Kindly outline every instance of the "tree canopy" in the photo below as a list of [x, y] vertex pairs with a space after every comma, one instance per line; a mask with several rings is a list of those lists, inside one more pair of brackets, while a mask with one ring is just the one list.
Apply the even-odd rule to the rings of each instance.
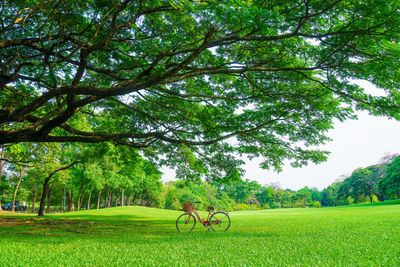
[[378, 183], [378, 185], [381, 191], [385, 194], [390, 197], [396, 196], [400, 199], [400, 156], [398, 156], [389, 164], [384, 177]]
[[[335, 119], [342, 120], [353, 118], [355, 110], [365, 110], [374, 115], [383, 115], [399, 119], [400, 19], [400, 2], [383, 0], [344, 0], [340, 1], [304, 0], [274, 1], [198, 0], [162, 0], [146, 1], [86, 0], [78, 1], [56, 0], [4, 0], [0, 12], [0, 144], [27, 142], [81, 142], [94, 143], [108, 141], [166, 155], [163, 160], [173, 166], [188, 166], [200, 173], [208, 173], [210, 177], [223, 177], [234, 178], [239, 176], [237, 155], [260, 156], [264, 158], [263, 167], [279, 169], [284, 159], [290, 159], [294, 165], [299, 166], [309, 161], [318, 162], [325, 160], [327, 152], [312, 148], [329, 140], [325, 135]], [[353, 80], [367, 80], [382, 90], [382, 96], [372, 96], [355, 84]], [[178, 174], [189, 176], [194, 174], [182, 169]]]

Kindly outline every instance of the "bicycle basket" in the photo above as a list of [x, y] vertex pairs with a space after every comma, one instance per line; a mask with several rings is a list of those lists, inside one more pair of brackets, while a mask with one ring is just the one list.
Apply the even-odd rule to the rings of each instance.
[[188, 213], [191, 214], [192, 212], [192, 210], [193, 204], [188, 202], [184, 202], [183, 205], [183, 210]]

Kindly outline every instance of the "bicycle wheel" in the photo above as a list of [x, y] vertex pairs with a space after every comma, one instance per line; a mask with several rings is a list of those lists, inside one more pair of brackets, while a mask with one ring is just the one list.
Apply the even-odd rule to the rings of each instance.
[[230, 225], [230, 218], [228, 214], [224, 212], [216, 212], [214, 213], [213, 213], [209, 220], [211, 229], [215, 231], [226, 231], [229, 229]]
[[196, 224], [196, 220], [194, 216], [187, 213], [183, 213], [185, 214], [180, 215], [177, 220], [176, 223], [176, 227], [178, 231], [183, 232], [188, 232], [192, 231]]

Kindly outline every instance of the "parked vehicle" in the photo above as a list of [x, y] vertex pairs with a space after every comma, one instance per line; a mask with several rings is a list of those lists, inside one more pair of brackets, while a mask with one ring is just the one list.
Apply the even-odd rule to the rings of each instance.
[[[15, 202], [15, 206], [14, 210], [17, 211], [25, 211], [27, 207], [23, 205], [19, 205], [19, 202], [17, 201]], [[5, 205], [1, 206], [2, 210], [11, 211], [12, 207], [12, 202], [9, 202]]]

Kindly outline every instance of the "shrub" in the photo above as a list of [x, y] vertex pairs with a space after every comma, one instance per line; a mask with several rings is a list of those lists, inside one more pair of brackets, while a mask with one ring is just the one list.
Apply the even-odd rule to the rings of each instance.
[[258, 210], [263, 208], [259, 205], [255, 204], [252, 204], [248, 207], [252, 210]]
[[270, 207], [273, 209], [277, 208], [281, 208], [282, 206], [280, 202], [272, 202]]
[[234, 206], [234, 210], [236, 211], [245, 210], [251, 209], [250, 208], [247, 204], [243, 203], [239, 203], [241, 204], [237, 204]]
[[346, 205], [351, 205], [355, 202], [353, 198], [350, 196], [348, 197], [347, 198], [344, 203]]
[[296, 202], [295, 202], [293, 206], [295, 208], [304, 208], [305, 206], [304, 202], [300, 201]]
[[182, 209], [182, 207], [180, 201], [177, 199], [176, 199], [172, 202], [171, 207], [171, 209], [178, 210]]
[[229, 197], [225, 192], [222, 192], [220, 196], [218, 196], [217, 204], [215, 206], [216, 209], [221, 210], [228, 211], [228, 212], [233, 210], [236, 204], [234, 200]]
[[315, 201], [311, 203], [310, 202], [309, 206], [315, 208], [320, 208], [321, 207], [321, 203], [319, 201]]
[[270, 205], [267, 203], [265, 203], [263, 207], [263, 209], [270, 209]]
[[284, 208], [293, 208], [293, 203], [285, 203], [281, 206]]

